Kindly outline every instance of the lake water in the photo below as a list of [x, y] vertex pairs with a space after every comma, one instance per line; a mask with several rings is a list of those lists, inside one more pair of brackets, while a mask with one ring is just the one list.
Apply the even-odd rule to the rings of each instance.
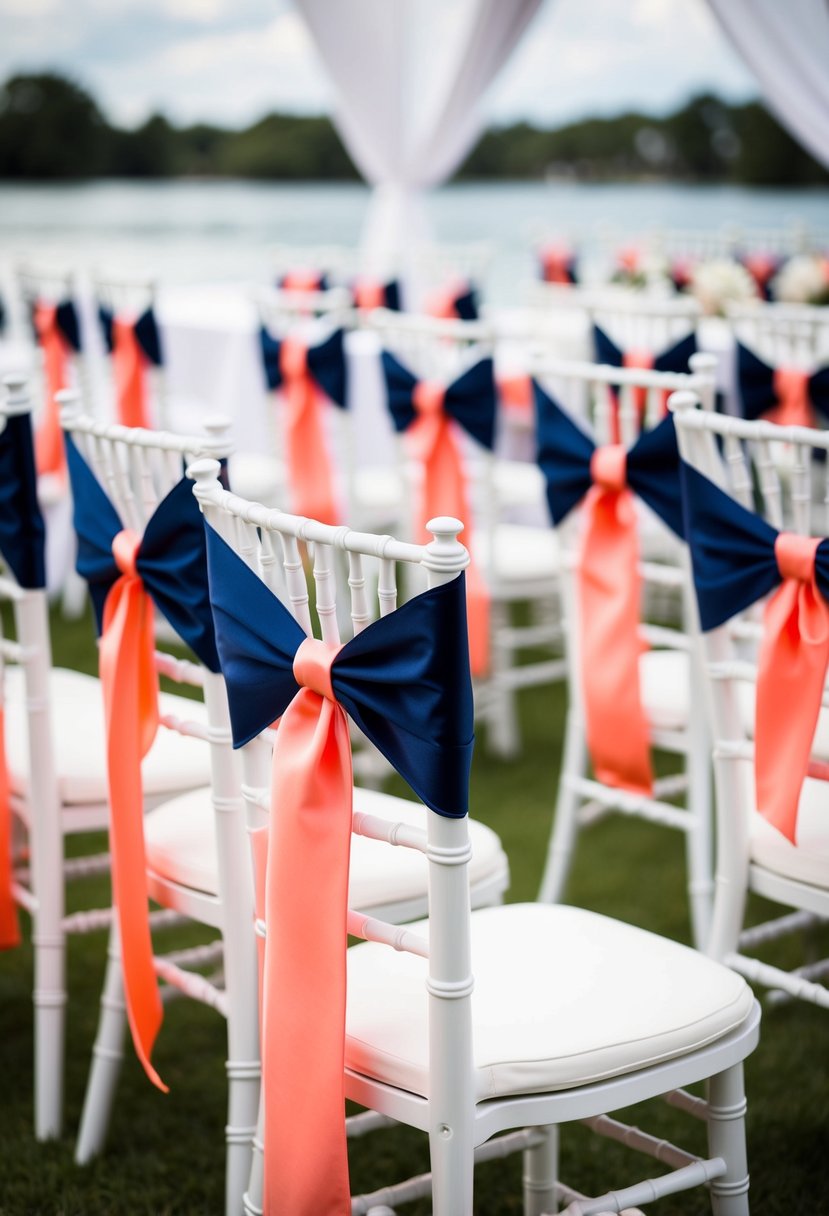
[[[332, 185], [189, 181], [164, 183], [103, 182], [55, 186], [0, 185], [0, 258], [6, 264], [30, 256], [82, 267], [116, 265], [124, 269], [155, 274], [167, 282], [267, 280], [268, 249], [280, 243], [355, 245], [359, 240], [370, 192], [359, 184]], [[433, 192], [427, 209], [437, 238], [445, 242], [491, 241], [497, 251], [489, 286], [492, 295], [501, 300], [517, 298], [517, 287], [532, 271], [529, 252], [542, 235], [561, 234], [589, 248], [600, 226], [611, 227], [622, 241], [657, 227], [718, 228], [724, 224], [744, 229], [775, 228], [796, 220], [824, 232], [829, 228], [829, 189], [805, 191], [652, 184], [573, 184], [557, 183], [456, 184]]]

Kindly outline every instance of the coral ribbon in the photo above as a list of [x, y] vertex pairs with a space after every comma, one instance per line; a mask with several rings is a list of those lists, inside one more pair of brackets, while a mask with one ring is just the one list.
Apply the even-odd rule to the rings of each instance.
[[280, 352], [280, 370], [283, 382], [282, 389], [286, 405], [285, 426], [288, 480], [290, 484], [293, 512], [330, 524], [339, 523], [333, 488], [333, 475], [322, 422], [320, 393], [309, 370], [307, 348], [300, 340], [288, 337], [282, 341]]
[[146, 380], [147, 361], [136, 336], [133, 322], [124, 318], [114, 317], [113, 322], [113, 360], [118, 420], [123, 426], [147, 428], [151, 426]]
[[766, 419], [780, 425], [791, 426], [814, 427], [814, 417], [809, 396], [809, 373], [799, 368], [779, 368], [774, 371], [773, 383], [774, 392], [779, 404], [765, 414]]
[[266, 1216], [350, 1216], [351, 1207], [344, 1114], [344, 1038], [346, 983], [347, 905], [353, 783], [347, 715], [334, 697], [330, 672], [336, 649], [310, 637], [300, 644], [292, 668], [300, 689], [280, 720], [273, 756], [272, 805], [268, 835], [263, 1016], [263, 1065]]
[[355, 304], [358, 309], [368, 311], [383, 308], [385, 304], [385, 289], [383, 283], [378, 280], [367, 279], [363, 278], [355, 282], [353, 291]]
[[815, 579], [815, 555], [820, 539], [780, 532], [775, 543], [775, 559], [784, 582], [767, 603], [764, 615], [764, 633], [758, 657], [755, 729], [755, 777], [757, 810], [791, 841], [795, 841], [798, 804], [803, 781], [807, 773], [816, 724], [818, 720], [829, 658], [829, 606], [818, 589]]
[[468, 286], [462, 280], [455, 280], [446, 287], [429, 295], [423, 312], [438, 319], [457, 319], [458, 315], [456, 303], [458, 297], [466, 292]]
[[572, 256], [565, 247], [549, 246], [542, 249], [541, 256], [544, 282], [551, 283], [572, 285], [569, 272]]
[[10, 785], [6, 761], [5, 744], [4, 707], [0, 701], [0, 950], [16, 947], [20, 941], [20, 932], [16, 904], [13, 896], [12, 831], [12, 820], [10, 800]]
[[312, 293], [320, 290], [321, 282], [320, 274], [312, 270], [296, 270], [287, 273], [282, 277], [281, 285], [283, 290]]
[[638, 569], [638, 538], [634, 497], [626, 485], [626, 451], [620, 444], [596, 448], [591, 461], [592, 486], [585, 499], [585, 528], [579, 571], [581, 670], [588, 744], [597, 780], [613, 787], [650, 795], [653, 787], [648, 724], [641, 701], [639, 662], [642, 646], [638, 632], [641, 596]]
[[500, 402], [503, 408], [515, 417], [522, 416], [531, 419], [533, 410], [533, 389], [531, 376], [525, 374], [517, 374], [512, 376], [498, 377], [498, 390]]
[[167, 1088], [150, 1062], [150, 1054], [162, 1020], [162, 1007], [154, 970], [148, 911], [148, 898], [143, 827], [143, 795], [140, 763], [151, 747], [158, 725], [158, 685], [154, 662], [153, 606], [135, 566], [141, 538], [130, 530], [122, 530], [113, 539], [112, 551], [121, 576], [111, 587], [105, 603], [99, 654], [99, 667], [105, 706], [113, 892], [120, 938], [127, 1014], [136, 1052], [150, 1080], [165, 1093]]
[[[654, 365], [654, 356], [652, 352], [644, 348], [631, 348], [623, 353], [622, 367], [633, 369], [644, 370], [652, 370]], [[647, 405], [647, 389], [641, 386], [634, 386], [633, 391], [633, 400], [640, 422], [644, 417]], [[617, 443], [620, 441], [619, 436], [618, 399], [613, 416], [613, 442]], [[663, 396], [663, 413], [667, 411], [665, 405], [668, 396], [666, 392]]]
[[[464, 543], [472, 555], [472, 526], [462, 459], [453, 431], [452, 420], [444, 409], [445, 387], [439, 382], [419, 381], [413, 389], [412, 400], [418, 416], [408, 432], [411, 449], [423, 468], [423, 480], [418, 515], [418, 539], [422, 544], [432, 540], [425, 523], [436, 516], [449, 515], [464, 521]], [[471, 671], [476, 676], [484, 676], [489, 668], [489, 597], [486, 585], [475, 563], [471, 561], [466, 573], [467, 607]]]
[[35, 435], [35, 459], [38, 474], [64, 474], [66, 466], [63, 440], [56, 394], [69, 386], [68, 368], [69, 348], [57, 324], [57, 307], [53, 304], [38, 303], [35, 309], [34, 326], [43, 352], [46, 394], [43, 414]]

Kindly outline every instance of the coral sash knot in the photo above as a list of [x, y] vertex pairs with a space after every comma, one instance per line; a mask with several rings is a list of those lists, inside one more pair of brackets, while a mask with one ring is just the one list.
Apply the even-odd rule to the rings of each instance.
[[418, 512], [418, 541], [428, 543], [431, 539], [425, 524], [436, 516], [447, 515], [464, 521], [463, 542], [470, 553], [470, 565], [467, 569], [467, 607], [471, 671], [476, 676], [484, 676], [489, 668], [489, 600], [488, 589], [472, 557], [472, 526], [462, 459], [453, 431], [452, 421], [444, 408], [446, 388], [440, 382], [419, 381], [412, 391], [413, 404], [418, 416], [408, 433], [413, 454], [423, 467], [423, 481]]
[[69, 347], [57, 324], [57, 305], [38, 303], [34, 313], [34, 325], [43, 354], [46, 395], [43, 414], [35, 435], [35, 450], [37, 474], [63, 474], [65, 470], [65, 455], [56, 394], [69, 386], [68, 364]]
[[829, 605], [820, 593], [815, 580], [815, 555], [821, 540], [783, 532], [775, 539], [775, 557], [783, 583], [765, 605], [764, 633], [758, 658], [755, 734], [755, 773], [757, 809], [768, 821], [794, 843], [800, 792], [807, 773], [829, 660]]
[[814, 427], [814, 416], [809, 395], [809, 373], [799, 368], [779, 368], [774, 371], [773, 384], [774, 392], [779, 404], [774, 409], [767, 412], [766, 418], [780, 425], [791, 426]]
[[275, 742], [265, 890], [266, 932], [263, 997], [263, 1059], [266, 1216], [350, 1216], [351, 1206], [344, 1115], [344, 1042], [346, 979], [347, 905], [353, 787], [351, 753], [346, 713], [336, 701], [331, 682], [331, 666], [338, 650], [310, 637], [301, 642], [293, 663], [294, 678], [302, 686], [280, 719]]
[[147, 359], [142, 350], [135, 332], [134, 321], [116, 316], [112, 325], [113, 347], [113, 362], [118, 420], [124, 426], [149, 428], [151, 424], [147, 395], [146, 376]]
[[532, 378], [526, 374], [515, 374], [517, 375], [498, 377], [498, 391], [501, 406], [508, 412], [510, 416], [531, 422], [533, 414], [534, 402]]
[[365, 311], [370, 311], [384, 307], [386, 302], [384, 284], [378, 280], [362, 278], [356, 281], [353, 291], [355, 304], [358, 309]]
[[127, 1014], [136, 1052], [150, 1080], [165, 1093], [167, 1089], [149, 1060], [162, 1019], [162, 1007], [155, 974], [149, 922], [143, 820], [142, 760], [152, 745], [158, 726], [158, 683], [154, 660], [153, 606], [136, 566], [141, 538], [126, 528], [113, 537], [112, 552], [121, 575], [109, 591], [104, 608], [99, 664], [105, 707], [113, 893], [120, 939]]
[[626, 483], [627, 453], [621, 444], [596, 448], [589, 467], [593, 484], [585, 499], [585, 527], [578, 577], [580, 616], [581, 669], [588, 744], [596, 779], [616, 788], [649, 794], [653, 786], [648, 725], [640, 697], [639, 662], [642, 646], [638, 633], [641, 592], [638, 568], [638, 534], [634, 498]]
[[16, 906], [13, 893], [12, 836], [12, 820], [10, 800], [10, 786], [7, 767], [5, 749], [4, 708], [0, 698], [0, 950], [12, 948], [20, 943], [20, 933]]
[[542, 249], [541, 258], [544, 281], [548, 283], [567, 285], [572, 285], [571, 274], [572, 256], [566, 248], [553, 246]]
[[320, 394], [309, 369], [307, 346], [297, 338], [286, 337], [281, 344], [279, 357], [283, 393], [286, 406], [285, 429], [288, 480], [290, 485], [293, 512], [333, 525], [338, 522], [333, 485], [333, 474], [323, 424]]

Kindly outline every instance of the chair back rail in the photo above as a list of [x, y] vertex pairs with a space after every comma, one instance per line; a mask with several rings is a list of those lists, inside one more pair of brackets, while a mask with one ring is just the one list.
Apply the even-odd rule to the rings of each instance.
[[747, 304], [732, 303], [727, 306], [726, 317], [736, 340], [751, 348], [761, 357], [775, 366], [795, 366], [811, 370], [818, 362], [829, 360], [829, 307], [755, 301]]

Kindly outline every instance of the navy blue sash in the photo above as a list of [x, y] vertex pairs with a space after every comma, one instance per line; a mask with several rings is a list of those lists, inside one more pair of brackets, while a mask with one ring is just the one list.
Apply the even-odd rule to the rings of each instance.
[[[476, 440], [491, 451], [494, 445], [497, 398], [493, 360], [487, 356], [472, 366], [446, 388], [443, 405], [444, 410]], [[412, 395], [419, 380], [392, 355], [384, 351], [382, 355], [382, 365], [386, 384], [388, 404], [395, 429], [399, 432], [406, 431], [418, 416]]]
[[[307, 348], [308, 369], [314, 381], [330, 400], [345, 409], [347, 398], [347, 371], [344, 348], [344, 330], [338, 329], [318, 345]], [[260, 347], [268, 388], [272, 391], [280, 387], [283, 381], [280, 359], [283, 340], [273, 337], [263, 325], [259, 330]]]
[[[661, 372], [688, 373], [690, 357], [697, 352], [696, 334], [691, 332], [671, 346], [654, 356], [653, 370]], [[618, 367], [624, 366], [624, 356], [622, 351], [598, 325], [593, 325], [593, 334], [597, 363]]]
[[[737, 347], [737, 365], [739, 389], [743, 416], [750, 420], [757, 420], [780, 404], [774, 385], [775, 370], [752, 351], [738, 342]], [[829, 420], [829, 365], [816, 370], [808, 379], [808, 393], [811, 404], [825, 420]]]
[[[153, 309], [149, 307], [134, 321], [133, 328], [137, 342], [149, 362], [156, 366], [161, 366], [163, 362], [159, 331]], [[113, 332], [114, 312], [104, 305], [99, 305], [98, 314], [108, 352], [112, 353], [114, 345]]]
[[37, 497], [37, 481], [30, 413], [7, 415], [0, 436], [0, 552], [20, 586], [28, 589], [45, 588], [45, 527]]

